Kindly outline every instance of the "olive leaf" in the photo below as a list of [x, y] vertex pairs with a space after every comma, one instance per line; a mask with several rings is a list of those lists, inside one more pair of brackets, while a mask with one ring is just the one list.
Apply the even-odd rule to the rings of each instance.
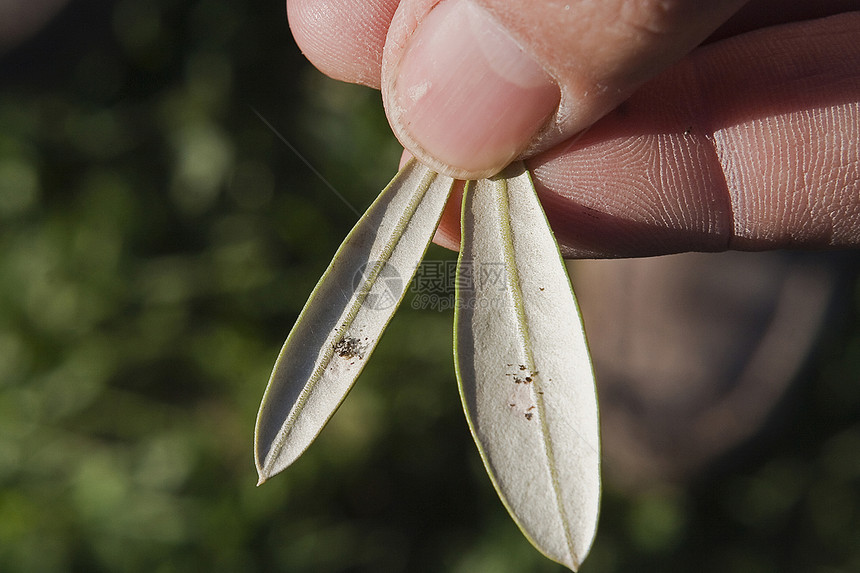
[[[595, 534], [600, 498], [600, 465], [597, 401], [589, 355], [577, 305], [556, 243], [525, 167], [517, 163], [495, 178], [467, 183], [462, 206], [462, 239], [457, 272], [457, 303], [455, 313], [455, 367], [467, 420], [489, 474], [505, 506], [528, 539], [548, 557], [576, 571], [589, 550]], [[308, 447], [348, 393], [398, 305], [427, 248], [455, 182], [411, 161], [402, 169], [349, 234], [313, 292], [282, 349], [269, 381], [257, 419], [255, 450], [260, 483], [287, 467]]]
[[559, 250], [536, 195], [530, 176], [518, 163], [496, 178], [467, 183], [462, 206], [462, 235], [458, 271], [455, 322], [455, 366], [468, 422], [490, 477], [502, 501], [527, 538], [546, 556], [576, 571], [593, 543], [600, 504], [600, 464], [597, 404], [593, 375], [580, 315]]
[[288, 337], [275, 364], [258, 413], [255, 436], [255, 454], [260, 483], [286, 468], [307, 448], [336, 410], [354, 383], [401, 300], [430, 242], [453, 186], [453, 179], [439, 175], [413, 160], [398, 173], [348, 235], [315, 288]]

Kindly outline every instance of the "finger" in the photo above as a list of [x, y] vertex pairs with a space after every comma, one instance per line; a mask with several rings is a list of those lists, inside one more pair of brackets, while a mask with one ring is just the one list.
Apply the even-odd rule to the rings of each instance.
[[325, 74], [335, 79], [379, 88], [383, 47], [390, 22], [400, 0], [287, 0], [287, 10], [290, 27], [297, 44], [308, 59]]
[[[860, 34], [860, 13], [850, 13], [829, 18], [757, 31], [700, 48], [683, 61], [641, 88], [632, 98], [569, 145], [560, 146], [529, 161], [546, 212], [566, 257], [644, 256], [692, 250], [860, 247], [860, 56], [855, 43]], [[455, 248], [458, 235], [456, 218], [448, 213], [437, 236], [444, 245]]]
[[404, 146], [424, 162], [442, 172], [462, 178], [491, 176], [524, 152], [544, 149], [579, 132], [626, 98], [640, 84], [697, 46], [746, 0], [675, 0], [670, 2], [650, 0], [605, 0], [600, 2], [538, 3], [524, 0], [404, 0], [399, 7], [389, 29], [383, 60], [383, 97], [391, 126]]
[[[291, 28], [297, 43], [309, 60], [325, 73], [333, 78], [378, 88], [380, 86], [382, 53], [389, 27], [400, 0], [287, 0], [287, 9]], [[813, 3], [806, 0], [751, 0], [711, 37], [724, 38], [757, 28], [836, 14], [856, 8], [856, 0], [819, 0]]]

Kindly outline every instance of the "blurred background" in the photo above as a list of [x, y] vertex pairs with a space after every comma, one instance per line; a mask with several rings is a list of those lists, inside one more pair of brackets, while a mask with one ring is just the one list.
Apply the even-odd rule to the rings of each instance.
[[[340, 572], [466, 572], [563, 571], [534, 551], [509, 518], [487, 479], [461, 411], [452, 364], [451, 311], [411, 307], [409, 295], [349, 398], [311, 449], [288, 471], [257, 489], [252, 456], [253, 421], [274, 359], [301, 307], [344, 236], [395, 171], [401, 150], [387, 127], [378, 92], [329, 80], [306, 63], [292, 41], [282, 2], [224, 0], [0, 1], [0, 572], [150, 572], [221, 571]], [[811, 571], [826, 573], [860, 571], [860, 294], [854, 255], [729, 255], [574, 264], [574, 272], [595, 355], [605, 435], [606, 489], [597, 541], [582, 571]], [[451, 262], [454, 254], [433, 246], [428, 259]]]

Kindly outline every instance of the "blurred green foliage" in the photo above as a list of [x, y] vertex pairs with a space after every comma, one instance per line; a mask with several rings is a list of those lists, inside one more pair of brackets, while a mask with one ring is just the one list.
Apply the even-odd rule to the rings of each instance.
[[[395, 171], [400, 149], [388, 130], [377, 92], [328, 80], [308, 65], [292, 43], [282, 3], [218, 0], [74, 1], [43, 31], [0, 60], [0, 572], [347, 571], [474, 572], [561, 571], [531, 548], [505, 513], [484, 472], [462, 416], [451, 364], [451, 314], [402, 308], [352, 394], [312, 449], [289, 471], [256, 489], [251, 444], [255, 413], [276, 353], [313, 286], [348, 229]], [[830, 333], [778, 431], [738, 459], [692, 486], [626, 495], [608, 486], [597, 544], [583, 571], [860, 571], [860, 291], [854, 289], [846, 317]], [[344, 195], [351, 207], [341, 202], [254, 113], [256, 109]], [[433, 259], [452, 257], [434, 247]]]

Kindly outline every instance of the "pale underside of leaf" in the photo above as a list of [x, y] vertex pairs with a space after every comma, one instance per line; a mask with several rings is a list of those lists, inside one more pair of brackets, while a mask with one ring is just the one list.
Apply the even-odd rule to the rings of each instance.
[[600, 465], [597, 402], [592, 369], [579, 312], [559, 250], [536, 195], [529, 174], [517, 164], [495, 179], [469, 182], [465, 191], [462, 215], [462, 240], [458, 271], [455, 322], [455, 363], [460, 391], [469, 424], [490, 477], [508, 511], [531, 542], [548, 557], [576, 571], [592, 545], [596, 529], [600, 496]]
[[361, 371], [403, 296], [431, 240], [453, 185], [453, 179], [439, 175], [412, 160], [400, 171], [350, 232], [312, 293], [281, 350], [265, 392], [257, 419], [255, 438], [255, 456], [260, 483], [289, 466], [312, 442], [343, 400]]

